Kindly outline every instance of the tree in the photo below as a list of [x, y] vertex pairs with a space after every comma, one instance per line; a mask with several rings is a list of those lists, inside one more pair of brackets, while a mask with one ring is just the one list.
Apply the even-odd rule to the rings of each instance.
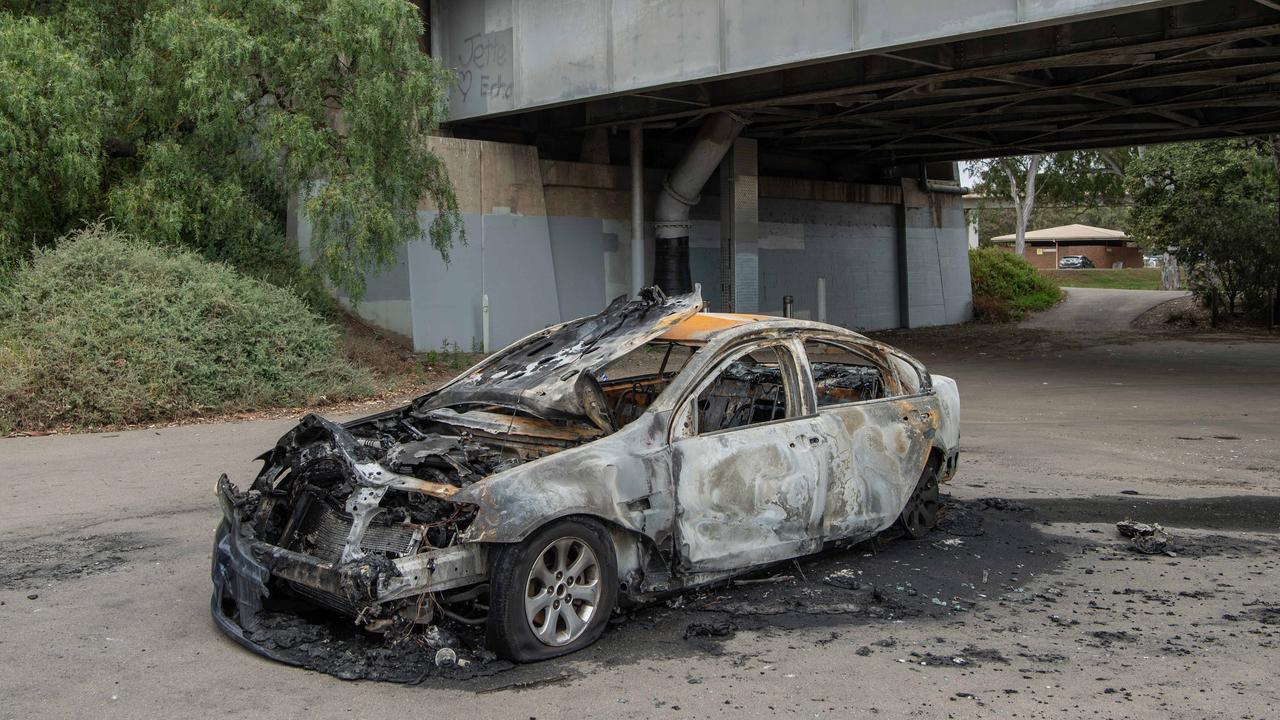
[[87, 58], [77, 54], [61, 41], [53, 27], [34, 18], [16, 18], [0, 15], [0, 178], [0, 275], [23, 257], [34, 242], [46, 243], [99, 204], [104, 161], [101, 149], [103, 110], [108, 97], [98, 86], [96, 72]]
[[1118, 204], [1124, 195], [1123, 184], [1124, 168], [1133, 154], [1127, 149], [1101, 151], [1084, 151], [1004, 157], [979, 161], [970, 164], [970, 170], [977, 176], [975, 191], [992, 198], [1010, 198], [1014, 212], [1015, 252], [1021, 255], [1025, 249], [1025, 234], [1038, 201], [1048, 201], [1059, 205], [1086, 206]]
[[1150, 147], [1131, 164], [1127, 184], [1134, 201], [1130, 233], [1147, 247], [1160, 251], [1168, 248], [1185, 267], [1193, 290], [1209, 304], [1216, 324], [1223, 304], [1228, 314], [1235, 313], [1239, 304], [1255, 312], [1269, 311], [1280, 274], [1280, 221], [1276, 209], [1277, 178], [1272, 150], [1265, 142], [1225, 140]]
[[297, 252], [284, 241], [287, 198], [300, 193], [313, 228], [314, 261], [321, 274], [353, 298], [363, 295], [365, 269], [392, 262], [400, 245], [421, 235], [416, 208], [425, 195], [441, 210], [427, 234], [444, 258], [461, 226], [456, 199], [441, 160], [430, 149], [426, 140], [443, 116], [450, 75], [418, 47], [423, 28], [420, 9], [405, 0], [116, 0], [85, 3], [16, 2], [0, 18], [0, 159], [20, 190], [0, 195], [0, 241], [11, 260], [102, 214], [121, 229], [153, 243], [184, 246], [286, 284], [297, 282]]

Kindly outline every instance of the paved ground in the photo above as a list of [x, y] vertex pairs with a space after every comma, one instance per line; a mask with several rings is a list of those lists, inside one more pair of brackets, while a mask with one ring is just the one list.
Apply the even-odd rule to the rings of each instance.
[[[964, 403], [962, 469], [950, 491], [960, 500], [945, 531], [920, 541], [832, 552], [774, 571], [778, 580], [699, 594], [677, 609], [663, 605], [638, 612], [589, 649], [562, 662], [528, 666], [475, 682], [413, 686], [347, 682], [262, 661], [220, 636], [207, 617], [209, 545], [218, 514], [211, 490], [220, 469], [245, 479], [254, 468], [248, 459], [271, 444], [289, 422], [226, 424], [96, 435], [0, 440], [0, 718], [164, 718], [192, 716], [302, 718], [354, 717], [613, 718], [749, 716], [1263, 718], [1280, 703], [1273, 670], [1280, 661], [1280, 372], [1280, 344], [1225, 338], [1155, 339], [1135, 334], [1090, 338], [1044, 331], [959, 331], [905, 333], [894, 339], [959, 382]], [[1116, 534], [1113, 523], [1128, 516], [1169, 525], [1180, 547], [1177, 557], [1138, 555]], [[728, 623], [726, 637], [682, 637], [693, 622]]]
[[1125, 330], [1143, 313], [1157, 305], [1186, 295], [1186, 291], [1126, 290], [1066, 287], [1067, 298], [1049, 311], [1041, 313], [1022, 322], [1021, 327], [1075, 332], [1082, 331], [1098, 331]]

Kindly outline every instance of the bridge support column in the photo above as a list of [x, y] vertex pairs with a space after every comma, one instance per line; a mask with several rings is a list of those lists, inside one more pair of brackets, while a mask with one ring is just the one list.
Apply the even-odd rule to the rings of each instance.
[[637, 122], [630, 127], [631, 217], [631, 240], [630, 255], [631, 293], [633, 297], [639, 297], [641, 291], [645, 286], [645, 269], [646, 259], [644, 229], [644, 193], [643, 186], [644, 176], [643, 153], [643, 126]]
[[759, 311], [759, 242], [758, 207], [757, 141], [753, 139], [737, 138], [720, 164], [720, 233], [721, 241], [720, 264], [720, 301], [726, 311], [753, 313]]
[[963, 322], [971, 318], [971, 284], [968, 260], [968, 235], [959, 186], [943, 187], [936, 191], [928, 187], [929, 183], [910, 178], [902, 180], [902, 204], [899, 210], [898, 252], [899, 326], [918, 327]]

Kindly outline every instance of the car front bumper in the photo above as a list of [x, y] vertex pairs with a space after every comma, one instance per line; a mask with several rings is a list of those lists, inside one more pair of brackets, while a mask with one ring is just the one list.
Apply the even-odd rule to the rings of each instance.
[[228, 635], [254, 652], [285, 662], [293, 662], [253, 642], [251, 638], [259, 623], [258, 616], [271, 592], [273, 577], [333, 600], [327, 605], [343, 607], [358, 617], [363, 608], [423, 594], [463, 587], [487, 580], [487, 553], [484, 544], [464, 544], [423, 552], [392, 560], [357, 560], [339, 564], [322, 560], [259, 540], [236, 503], [239, 494], [225, 474], [218, 481], [217, 494], [224, 516], [215, 533], [211, 574], [214, 590], [210, 606], [215, 623]]

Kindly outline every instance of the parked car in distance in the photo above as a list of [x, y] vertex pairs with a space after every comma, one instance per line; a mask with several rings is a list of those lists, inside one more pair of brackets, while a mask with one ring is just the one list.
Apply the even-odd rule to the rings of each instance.
[[821, 550], [830, 543], [867, 539], [895, 525], [909, 537], [921, 537], [934, 526], [940, 508], [939, 485], [955, 473], [959, 449], [959, 399], [956, 383], [892, 347], [839, 327], [791, 318], [705, 313], [699, 292], [670, 298], [651, 287], [637, 299], [619, 298], [600, 313], [539, 331], [494, 354], [441, 388], [395, 410], [341, 424], [310, 414], [261, 457], [263, 469], [244, 491], [222, 474], [217, 490], [223, 513], [213, 552], [213, 615], [221, 630], [257, 653], [289, 661], [262, 641], [260, 613], [300, 602], [371, 632], [400, 632], [445, 620], [486, 627], [488, 648], [518, 662], [546, 659], [585, 647], [601, 635], [616, 604], [649, 601]]
[[1059, 269], [1082, 269], [1095, 268], [1094, 264], [1087, 256], [1079, 255], [1069, 255], [1061, 258], [1058, 264]]

